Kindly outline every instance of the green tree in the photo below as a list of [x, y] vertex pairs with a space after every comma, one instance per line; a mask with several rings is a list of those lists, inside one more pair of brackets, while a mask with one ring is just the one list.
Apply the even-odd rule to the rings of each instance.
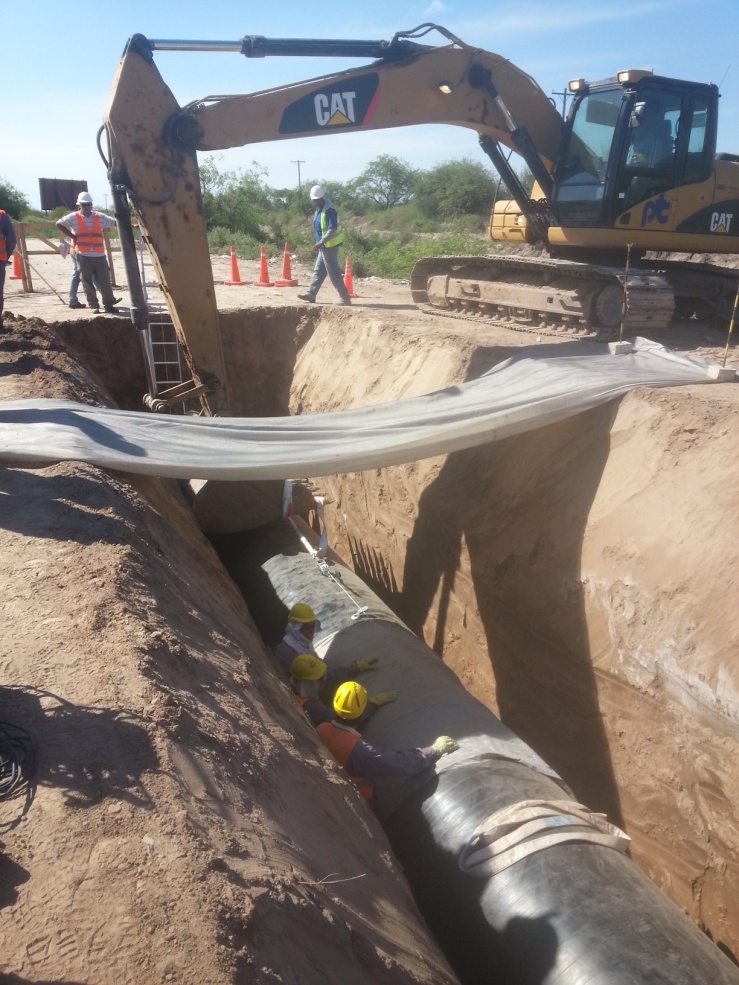
[[496, 192], [497, 181], [491, 172], [484, 164], [466, 158], [446, 162], [429, 171], [420, 173], [416, 183], [415, 198], [423, 215], [448, 220], [464, 215], [482, 215], [491, 212]]
[[355, 190], [359, 195], [369, 197], [381, 210], [386, 210], [392, 206], [408, 202], [413, 194], [417, 171], [399, 158], [384, 154], [371, 162], [361, 173], [355, 184]]
[[214, 158], [210, 157], [199, 167], [204, 213], [208, 230], [220, 227], [235, 232], [241, 232], [258, 240], [267, 238], [264, 226], [276, 204], [264, 180], [268, 170], [256, 162], [252, 162], [252, 168], [245, 172], [219, 172]]
[[30, 210], [30, 205], [26, 196], [9, 182], [4, 179], [0, 178], [0, 209], [4, 210], [14, 219], [19, 220], [26, 212]]

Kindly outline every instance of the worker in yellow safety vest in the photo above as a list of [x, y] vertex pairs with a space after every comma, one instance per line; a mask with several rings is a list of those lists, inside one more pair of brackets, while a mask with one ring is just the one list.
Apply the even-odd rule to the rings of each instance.
[[315, 242], [314, 251], [317, 255], [311, 282], [306, 292], [297, 296], [304, 301], [315, 302], [318, 292], [328, 275], [339, 295], [341, 305], [351, 305], [351, 297], [342, 277], [338, 255], [339, 247], [343, 242], [343, 233], [339, 230], [338, 215], [335, 207], [320, 185], [314, 185], [309, 192], [315, 211], [313, 221]]

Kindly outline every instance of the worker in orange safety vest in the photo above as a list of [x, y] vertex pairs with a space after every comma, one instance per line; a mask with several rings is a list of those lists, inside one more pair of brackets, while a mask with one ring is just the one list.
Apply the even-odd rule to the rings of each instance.
[[[374, 807], [374, 779], [380, 777], [407, 776], [416, 774], [431, 766], [442, 756], [458, 749], [458, 743], [449, 736], [440, 736], [430, 746], [403, 750], [390, 750], [367, 742], [356, 729], [349, 725], [350, 721], [357, 723], [367, 708], [368, 698], [365, 688], [356, 682], [350, 681], [341, 685], [337, 690], [333, 703], [334, 716], [331, 721], [324, 721], [316, 726], [316, 731], [335, 759], [356, 786], [369, 806]], [[385, 696], [377, 694], [375, 700]], [[398, 697], [394, 692], [391, 701]]]
[[105, 255], [103, 229], [115, 227], [117, 222], [108, 215], [93, 210], [92, 196], [86, 192], [81, 192], [77, 199], [78, 210], [67, 214], [59, 219], [56, 224], [62, 233], [72, 240], [86, 298], [91, 311], [99, 312], [99, 304], [95, 288], [99, 288], [105, 312], [113, 314], [119, 313], [115, 306], [121, 299], [114, 298], [110, 278], [110, 272]]

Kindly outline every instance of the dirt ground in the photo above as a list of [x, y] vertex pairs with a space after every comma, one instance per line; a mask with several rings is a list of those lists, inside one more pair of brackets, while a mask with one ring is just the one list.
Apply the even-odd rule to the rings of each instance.
[[[0, 720], [28, 728], [38, 745], [36, 777], [28, 796], [0, 802], [0, 923], [3, 929], [2, 983], [344, 983], [452, 983], [456, 979], [429, 936], [380, 826], [344, 782], [292, 702], [242, 600], [199, 527], [179, 485], [67, 463], [39, 471], [0, 468], [0, 541], [3, 559], [0, 670]], [[614, 404], [517, 439], [413, 465], [322, 479], [333, 545], [452, 667], [464, 684], [558, 769], [580, 798], [628, 828], [636, 861], [728, 953], [739, 954], [739, 773], [739, 608], [736, 604], [739, 386], [726, 384], [637, 392]], [[231, 373], [242, 378], [243, 406], [259, 413], [316, 412], [423, 393], [478, 374], [522, 346], [558, 344], [559, 340], [418, 313], [404, 283], [356, 280], [353, 309], [336, 308], [330, 284], [317, 305], [302, 305], [291, 288], [227, 287], [229, 259], [216, 256], [213, 267]], [[36, 256], [33, 295], [6, 281], [6, 333], [0, 340], [0, 399], [56, 397], [139, 408], [145, 384], [137, 340], [126, 317], [99, 317], [63, 306], [69, 270], [60, 258]], [[689, 323], [658, 338], [671, 348], [720, 362], [727, 338], [712, 326]], [[257, 280], [257, 263], [239, 262], [243, 280]], [[310, 272], [296, 265], [292, 272], [306, 285]]]

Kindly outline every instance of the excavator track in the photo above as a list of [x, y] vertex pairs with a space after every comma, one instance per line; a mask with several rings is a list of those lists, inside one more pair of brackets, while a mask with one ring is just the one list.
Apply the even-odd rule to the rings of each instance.
[[523, 331], [557, 336], [592, 335], [603, 341], [662, 329], [671, 323], [675, 306], [675, 297], [669, 278], [658, 270], [633, 268], [628, 273], [622, 268], [591, 265], [549, 258], [527, 258], [502, 255], [498, 256], [441, 256], [424, 258], [415, 264], [411, 277], [411, 291], [415, 304], [439, 314], [478, 319]]

